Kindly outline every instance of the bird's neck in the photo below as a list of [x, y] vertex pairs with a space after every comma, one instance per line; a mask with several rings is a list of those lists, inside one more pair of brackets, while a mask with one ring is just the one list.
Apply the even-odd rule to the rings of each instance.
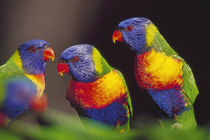
[[111, 71], [113, 69], [106, 63], [107, 62], [102, 60], [102, 62], [98, 63], [96, 63], [95, 68], [95, 70], [91, 71], [87, 71], [89, 72], [85, 73], [85, 76], [77, 76], [77, 77], [73, 75], [72, 74], [72, 78], [75, 82], [76, 81], [84, 83], [94, 82], [95, 81], [102, 77]]
[[161, 41], [162, 43], [164, 39], [159, 32], [157, 28], [154, 24], [150, 24], [145, 27], [145, 37], [144, 42], [141, 41], [140, 40], [138, 45], [137, 42], [133, 48], [135, 48], [134, 50], [138, 56], [139, 55], [140, 55], [146, 52], [151, 50], [152, 48], [156, 50], [157, 50], [161, 48]]
[[92, 53], [93, 61], [95, 68], [96, 78], [100, 77], [110, 72], [111, 71], [111, 67], [110, 66], [106, 61], [100, 54], [97, 49], [94, 48]]
[[25, 73], [24, 68], [23, 70], [23, 65], [21, 60], [20, 57], [18, 50], [17, 49], [14, 53], [9, 59], [6, 63], [6, 67], [7, 65], [8, 70], [14, 71], [18, 73]]
[[44, 73], [40, 74], [29, 74], [23, 69], [23, 65], [18, 51], [17, 49], [14, 53], [6, 63], [7, 70], [11, 72], [14, 72], [18, 74], [26, 76], [26, 77], [32, 81], [33, 81], [33, 82], [36, 86], [37, 90], [37, 94], [38, 96], [42, 95], [43, 92], [45, 88], [45, 77]]
[[73, 79], [78, 81], [81, 82], [87, 83], [96, 81], [98, 79], [111, 71], [112, 68], [111, 67], [106, 61], [100, 54], [97, 49], [94, 48], [92, 54], [92, 59], [93, 65], [94, 65], [92, 69], [90, 69], [86, 70], [86, 73], [81, 76], [82, 75], [74, 75], [73, 73]]
[[31, 80], [36, 86], [37, 90], [37, 96], [41, 97], [42, 93], [43, 94], [45, 87], [45, 75], [43, 74], [36, 74], [32, 75], [28, 74], [24, 74], [27, 78]]
[[8, 65], [10, 69], [13, 69], [13, 71], [18, 72], [19, 72], [31, 75], [43, 75], [45, 72], [45, 67], [46, 63], [42, 64], [42, 62], [39, 66], [39, 64], [35, 65], [35, 67], [31, 66], [35, 64], [29, 64], [28, 63], [27, 68], [25, 66], [21, 58], [20, 54], [18, 50], [16, 50], [7, 62], [6, 64]]
[[39, 74], [30, 74], [28, 73], [24, 70], [22, 62], [18, 51], [17, 49], [14, 53], [6, 63], [7, 67], [13, 71], [14, 71], [18, 73], [22, 73], [27, 75], [36, 76], [36, 77], [38, 76], [42, 77], [44, 74], [44, 72]]
[[101, 58], [101, 62], [96, 64], [95, 63], [96, 73], [96, 78], [100, 77], [110, 72], [112, 68], [111, 67], [102, 56]]

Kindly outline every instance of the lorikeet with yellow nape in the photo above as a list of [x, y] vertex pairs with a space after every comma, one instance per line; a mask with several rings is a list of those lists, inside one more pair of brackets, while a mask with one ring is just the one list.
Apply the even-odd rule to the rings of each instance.
[[127, 46], [135, 52], [135, 73], [137, 82], [140, 87], [146, 89], [148, 93], [161, 109], [166, 112], [168, 116], [178, 122], [179, 126], [185, 128], [194, 128], [197, 126], [194, 114], [193, 104], [198, 94], [198, 91], [193, 74], [190, 68], [184, 60], [173, 50], [160, 33], [155, 25], [149, 20], [145, 18], [140, 18], [131, 18], [123, 21], [119, 23], [114, 32], [112, 37], [114, 43], [120, 43]]
[[35, 40], [30, 40], [25, 42], [21, 45], [18, 48], [14, 53], [4, 65], [0, 66], [0, 113], [1, 119], [0, 121], [2, 125], [6, 125], [9, 120], [12, 120], [20, 114], [29, 108], [35, 109], [37, 111], [42, 111], [42, 109], [46, 108], [47, 98], [43, 95], [45, 88], [45, 70], [46, 62], [51, 59], [54, 59], [54, 54], [53, 49], [49, 47], [49, 43], [43, 40], [37, 39], [33, 39]]
[[[125, 81], [121, 72], [116, 69], [112, 68], [101, 55], [97, 49], [91, 45], [85, 44], [81, 44], [70, 47], [63, 51], [60, 57], [60, 61], [58, 65], [58, 71], [62, 76], [62, 73], [69, 73], [72, 77], [69, 86], [67, 90], [67, 98], [71, 104], [76, 110], [80, 116], [86, 118], [103, 123], [121, 130], [122, 131], [130, 129], [130, 122], [132, 114], [132, 107], [128, 89], [126, 85]], [[85, 120], [84, 122], [90, 126]]]

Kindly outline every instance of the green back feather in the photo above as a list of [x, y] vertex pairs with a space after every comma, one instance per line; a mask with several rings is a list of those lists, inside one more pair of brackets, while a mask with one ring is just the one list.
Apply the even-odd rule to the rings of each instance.
[[[128, 93], [127, 93], [129, 96], [128, 95], [128, 100], [127, 100], [130, 110], [131, 119], [133, 116], [133, 111], [132, 104], [131, 100], [128, 88], [125, 80], [121, 72], [117, 70], [117, 71], [122, 79]], [[115, 68], [115, 70], [116, 70], [116, 69]]]
[[93, 62], [95, 66], [95, 70], [98, 78], [99, 77], [100, 77], [106, 74], [107, 73], [109, 73], [111, 69], [111, 67], [106, 61], [103, 57], [104, 56], [101, 56], [100, 52], [95, 48], [93, 48], [92, 54]]
[[196, 85], [195, 79], [193, 75], [192, 71], [188, 64], [186, 63], [184, 59], [179, 56], [170, 46], [164, 38], [158, 31], [155, 35], [154, 41], [153, 42], [151, 46], [151, 48], [153, 48], [158, 51], [165, 52], [166, 55], [181, 60], [181, 61], [183, 65], [182, 70], [183, 70], [183, 74], [182, 79], [183, 77], [183, 82], [184, 96], [187, 97], [188, 101], [188, 108], [189, 110], [184, 111], [181, 115], [177, 115], [177, 116], [176, 120], [180, 123], [182, 124], [183, 129], [194, 128], [198, 127], [197, 126], [195, 117], [194, 113], [193, 104], [199, 92]]
[[[133, 111], [131, 99], [127, 85], [125, 80], [121, 72], [115, 69], [118, 73], [122, 79], [127, 91], [128, 96], [127, 101], [128, 105], [129, 109], [128, 107], [129, 110], [128, 110], [130, 114], [129, 123], [128, 121], [127, 125], [122, 126], [125, 128], [125, 127], [129, 129], [130, 129], [130, 124], [132, 121], [133, 115]], [[118, 129], [122, 129], [124, 128], [120, 128]]]

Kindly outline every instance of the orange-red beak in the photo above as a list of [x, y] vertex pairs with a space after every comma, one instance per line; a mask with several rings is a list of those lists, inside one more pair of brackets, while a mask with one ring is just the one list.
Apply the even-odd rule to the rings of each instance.
[[51, 47], [47, 47], [44, 51], [43, 53], [43, 57], [45, 61], [51, 60], [51, 58], [53, 62], [54, 60], [54, 52], [52, 48]]
[[123, 40], [121, 31], [117, 30], [116, 30], [113, 32], [112, 39], [115, 44], [117, 42], [115, 41], [122, 42]]
[[58, 72], [62, 77], [63, 75], [63, 73], [69, 73], [69, 68], [67, 64], [65, 63], [58, 63]]
[[32, 110], [36, 112], [44, 112], [48, 107], [48, 100], [46, 95], [44, 94], [40, 97], [36, 96], [32, 98], [29, 108]]

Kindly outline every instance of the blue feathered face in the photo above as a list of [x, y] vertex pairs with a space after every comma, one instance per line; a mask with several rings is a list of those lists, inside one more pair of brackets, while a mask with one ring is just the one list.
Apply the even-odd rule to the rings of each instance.
[[30, 40], [24, 43], [18, 47], [18, 49], [23, 66], [23, 70], [24, 69], [26, 73], [31, 74], [42, 74], [45, 72], [45, 68], [46, 62], [47, 61], [51, 59], [53, 60], [54, 58], [54, 53], [52, 49], [52, 48], [49, 47], [49, 43], [43, 40], [37, 39], [33, 39], [35, 40]]
[[62, 74], [63, 73], [68, 73], [72, 75], [75, 80], [82, 82], [90, 82], [95, 80], [96, 74], [95, 67], [92, 56], [92, 52], [94, 47], [91, 45], [85, 44], [81, 44], [79, 45], [75, 45], [68, 48], [62, 52], [58, 66], [58, 72]]
[[137, 53], [138, 53], [142, 52], [145, 48], [145, 26], [151, 23], [151, 21], [145, 18], [139, 18], [135, 17], [137, 18], [131, 18], [123, 21], [119, 23], [116, 29], [113, 33], [112, 39], [113, 37], [113, 42], [115, 43], [116, 41], [121, 42], [130, 47]]

